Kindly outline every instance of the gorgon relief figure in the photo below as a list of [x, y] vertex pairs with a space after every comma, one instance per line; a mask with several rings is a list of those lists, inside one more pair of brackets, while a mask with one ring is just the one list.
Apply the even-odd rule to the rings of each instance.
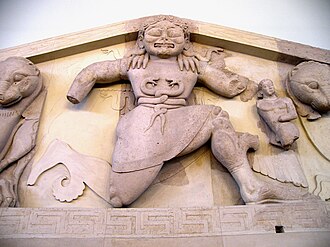
[[18, 182], [23, 171], [33, 156], [40, 116], [46, 93], [44, 89], [39, 69], [30, 61], [22, 57], [10, 57], [0, 63], [0, 207], [13, 207], [19, 205], [17, 192]]
[[122, 80], [130, 80], [136, 99], [136, 107], [121, 118], [117, 126], [117, 138], [113, 153], [110, 201], [115, 208], [128, 205], [138, 198], [148, 187], [156, 177], [165, 162], [175, 157], [185, 155], [197, 149], [210, 140], [213, 154], [228, 170], [239, 185], [242, 198], [247, 203], [252, 203], [281, 200], [273, 188], [258, 178], [251, 169], [246, 155], [247, 149], [258, 149], [258, 137], [245, 133], [236, 132], [229, 120], [228, 114], [219, 107], [211, 105], [188, 105], [187, 101], [196, 83], [199, 82], [215, 93], [228, 98], [232, 98], [245, 90], [248, 79], [224, 69], [218, 69], [211, 66], [206, 59], [191, 50], [189, 27], [183, 20], [174, 17], [162, 16], [146, 22], [139, 32], [135, 49], [121, 59], [94, 63], [82, 70], [77, 76], [72, 84], [67, 96], [68, 100], [75, 104], [81, 102], [92, 89], [95, 83], [112, 83]]

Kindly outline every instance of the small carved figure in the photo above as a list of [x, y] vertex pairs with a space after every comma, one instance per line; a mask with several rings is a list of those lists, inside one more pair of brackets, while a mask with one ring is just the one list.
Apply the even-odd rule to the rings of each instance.
[[197, 149], [211, 139], [211, 148], [214, 155], [229, 171], [239, 185], [242, 198], [246, 203], [278, 200], [283, 199], [283, 195], [264, 182], [258, 179], [250, 167], [246, 154], [248, 149], [256, 149], [258, 145], [258, 137], [249, 134], [236, 132], [230, 122], [228, 114], [219, 107], [210, 105], [187, 105], [187, 100], [198, 80], [214, 92], [225, 97], [232, 98], [245, 90], [248, 79], [231, 72], [223, 68], [219, 69], [211, 66], [206, 58], [193, 51], [189, 38], [189, 26], [183, 20], [169, 16], [160, 16], [156, 18], [152, 18], [140, 29], [135, 49], [122, 59], [94, 63], [85, 68], [78, 74], [70, 88], [67, 96], [68, 100], [75, 104], [81, 102], [92, 89], [95, 83], [111, 83], [124, 79], [130, 81], [136, 98], [137, 106], [121, 118], [117, 126], [117, 139], [113, 153], [112, 168], [112, 177], [110, 193], [110, 202], [115, 208], [130, 204], [146, 190], [156, 177], [165, 161], [187, 154]]
[[290, 121], [297, 118], [297, 114], [294, 106], [290, 98], [284, 97], [277, 97], [273, 83], [270, 79], [265, 79], [259, 82], [258, 89], [258, 99], [256, 104], [258, 113], [265, 124], [267, 134], [269, 138], [269, 142], [274, 145], [279, 146], [285, 149], [289, 149], [293, 142], [299, 138], [299, 131], [294, 124], [289, 122]]
[[18, 205], [17, 187], [19, 179], [24, 169], [33, 156], [40, 114], [42, 109], [45, 93], [40, 72], [36, 66], [28, 60], [22, 57], [10, 57], [0, 63], [0, 156], [0, 207], [13, 207]]
[[298, 113], [302, 116], [307, 117], [308, 120], [314, 120], [320, 118], [322, 113], [327, 113], [330, 109], [330, 66], [326, 64], [322, 64], [317, 62], [311, 61], [303, 62], [294, 67], [288, 76], [287, 83], [287, 92], [294, 102], [296, 104]]

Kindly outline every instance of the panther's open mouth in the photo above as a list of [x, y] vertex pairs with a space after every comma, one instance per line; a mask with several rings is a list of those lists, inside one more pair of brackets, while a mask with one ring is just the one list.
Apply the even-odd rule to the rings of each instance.
[[161, 47], [170, 48], [174, 48], [174, 44], [172, 43], [156, 43], [155, 42], [154, 47]]
[[22, 96], [20, 96], [14, 99], [6, 100], [0, 100], [0, 106], [5, 107], [3, 108], [8, 107], [12, 105], [15, 104], [21, 100], [22, 98]]

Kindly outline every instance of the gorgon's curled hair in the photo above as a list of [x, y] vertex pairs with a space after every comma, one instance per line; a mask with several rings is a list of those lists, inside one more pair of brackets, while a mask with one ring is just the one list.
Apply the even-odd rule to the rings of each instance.
[[198, 73], [200, 72], [200, 61], [208, 62], [210, 60], [212, 52], [220, 52], [224, 50], [220, 49], [212, 49], [208, 50], [205, 57], [201, 55], [194, 51], [192, 43], [190, 41], [190, 32], [188, 23], [182, 19], [173, 16], [163, 15], [152, 17], [147, 19], [139, 29], [137, 41], [135, 47], [126, 54], [125, 57], [128, 58], [128, 62], [127, 71], [131, 68], [146, 68], [150, 57], [142, 43], [146, 29], [150, 26], [155, 24], [161, 21], [168, 21], [181, 28], [184, 34], [186, 44], [184, 48], [182, 53], [177, 56], [177, 60], [180, 70], [186, 69], [187, 71], [191, 70]]

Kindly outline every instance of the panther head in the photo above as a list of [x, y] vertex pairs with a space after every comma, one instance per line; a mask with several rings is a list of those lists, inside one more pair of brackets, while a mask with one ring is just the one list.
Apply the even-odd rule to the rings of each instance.
[[290, 96], [293, 96], [293, 100], [298, 104], [302, 104], [308, 107], [310, 107], [311, 111], [315, 111], [318, 113], [324, 113], [330, 111], [330, 66], [326, 64], [322, 64], [317, 62], [311, 61], [303, 62], [294, 67], [289, 74], [288, 81], [288, 89]]
[[11, 57], [1, 62], [0, 63], [0, 107], [7, 107], [15, 104], [20, 101], [24, 98], [28, 97], [34, 93], [40, 88], [42, 81], [39, 69], [30, 61], [22, 57]]

